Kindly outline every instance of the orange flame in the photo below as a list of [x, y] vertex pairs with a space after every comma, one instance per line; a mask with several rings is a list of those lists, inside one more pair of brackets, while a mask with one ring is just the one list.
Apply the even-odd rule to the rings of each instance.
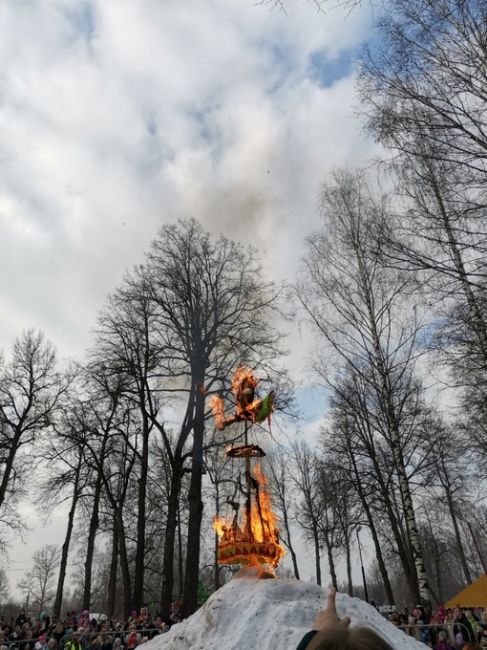
[[236, 409], [237, 416], [246, 416], [246, 419], [251, 419], [257, 408], [261, 403], [262, 400], [254, 398], [255, 392], [258, 382], [253, 374], [252, 370], [246, 367], [239, 367], [235, 371], [231, 386], [232, 391], [235, 396], [237, 404]]
[[221, 539], [224, 535], [226, 531], [231, 525], [231, 521], [230, 521], [223, 517], [215, 516], [213, 519], [213, 527], [219, 538]]
[[224, 400], [220, 397], [215, 395], [210, 398], [209, 402], [215, 421], [216, 425], [219, 430], [223, 430], [225, 427], [225, 420], [224, 409], [225, 411]]
[[[258, 463], [254, 468], [253, 474], [259, 485], [259, 497], [257, 501], [253, 503], [250, 516], [252, 533], [255, 540], [261, 542], [268, 542], [270, 541], [278, 543], [279, 539], [279, 534], [277, 526], [277, 518], [272, 509], [270, 495], [266, 489], [267, 481], [262, 471], [261, 467]], [[245, 521], [244, 530], [248, 523]]]
[[254, 376], [252, 370], [246, 367], [239, 367], [235, 372], [232, 381], [231, 388], [236, 400], [236, 409], [234, 414], [227, 417], [224, 414], [225, 409], [223, 399], [218, 396], [214, 396], [210, 399], [210, 403], [217, 428], [222, 431], [228, 426], [237, 422], [246, 421], [253, 423], [267, 417], [270, 425], [270, 415], [274, 409], [274, 392], [272, 391], [265, 397], [267, 410], [267, 414], [262, 415], [262, 411], [264, 400], [255, 396], [255, 390], [258, 384], [258, 380]]
[[232, 391], [237, 398], [239, 393], [245, 388], [253, 390], [258, 386], [258, 382], [254, 376], [252, 370], [247, 367], [242, 366], [236, 369], [232, 380], [231, 387]]
[[213, 527], [219, 537], [220, 544], [229, 549], [227, 556], [219, 561], [225, 563], [239, 562], [245, 565], [259, 560], [276, 566], [286, 551], [279, 543], [279, 531], [277, 525], [277, 517], [272, 510], [270, 496], [266, 488], [267, 482], [260, 465], [256, 465], [253, 472], [256, 483], [256, 497], [253, 501], [250, 516], [245, 511], [241, 526], [232, 519], [218, 516], [213, 519]]

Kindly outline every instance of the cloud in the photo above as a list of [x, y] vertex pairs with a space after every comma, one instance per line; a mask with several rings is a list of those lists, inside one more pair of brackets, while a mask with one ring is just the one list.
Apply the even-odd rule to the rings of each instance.
[[162, 223], [193, 215], [211, 229], [261, 247], [267, 270], [277, 279], [287, 274], [299, 258], [303, 236], [317, 225], [316, 198], [321, 180], [328, 168], [364, 157], [371, 145], [360, 138], [360, 123], [351, 112], [355, 84], [349, 66], [341, 64], [368, 32], [368, 16], [359, 10], [348, 15], [338, 10], [322, 15], [306, 2], [291, 5], [287, 16], [245, 0], [209, 0], [202, 2], [103, 0], [25, 0], [3, 6], [0, 49], [0, 125], [3, 133], [0, 149], [2, 172], [0, 184], [1, 269], [4, 280], [1, 301], [0, 345], [6, 346], [24, 326], [42, 327], [66, 355], [81, 355], [90, 341], [89, 330], [107, 292], [115, 287], [125, 269], [141, 260], [145, 249]]
[[[108, 292], [116, 287], [125, 270], [138, 263], [161, 225], [183, 217], [196, 216], [211, 230], [260, 247], [267, 278], [290, 279], [303, 252], [303, 239], [318, 226], [317, 199], [321, 182], [331, 167], [363, 161], [375, 147], [361, 136], [361, 122], [353, 113], [354, 93], [353, 58], [356, 46], [368, 35], [370, 20], [366, 10], [320, 12], [305, 0], [289, 3], [287, 16], [247, 0], [21, 0], [3, 4], [0, 16], [0, 165], [0, 253], [1, 293], [0, 348], [7, 348], [24, 327], [42, 328], [64, 356], [81, 357], [91, 341], [90, 330]], [[303, 336], [290, 339], [296, 346], [290, 365], [296, 371], [305, 357]], [[40, 536], [61, 538], [61, 525], [56, 518]], [[307, 427], [307, 436], [319, 426], [319, 415]], [[37, 542], [30, 541], [20, 554], [25, 558]]]

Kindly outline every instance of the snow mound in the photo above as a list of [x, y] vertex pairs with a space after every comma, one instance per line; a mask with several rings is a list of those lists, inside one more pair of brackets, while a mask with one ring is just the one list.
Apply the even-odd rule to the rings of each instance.
[[[277, 650], [295, 650], [303, 635], [312, 628], [316, 613], [325, 606], [327, 590], [313, 584], [300, 581], [279, 579], [257, 580], [253, 578], [240, 578], [231, 581], [212, 595], [208, 600], [194, 615], [172, 627], [170, 631], [143, 645], [145, 650]], [[359, 624], [372, 628], [389, 642], [395, 650], [424, 650], [425, 646], [400, 631], [380, 615], [374, 608], [358, 598], [352, 598], [344, 594], [337, 594], [337, 611], [340, 616], [350, 616], [352, 625]]]

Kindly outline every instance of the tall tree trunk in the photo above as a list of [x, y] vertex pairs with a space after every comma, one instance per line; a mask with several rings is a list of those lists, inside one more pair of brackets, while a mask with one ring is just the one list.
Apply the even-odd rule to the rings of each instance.
[[170, 492], [168, 502], [168, 510], [165, 533], [164, 544], [164, 551], [162, 573], [161, 598], [161, 616], [165, 621], [169, 620], [171, 612], [174, 586], [174, 554], [176, 534], [176, 530], [178, 518], [178, 508], [181, 486], [181, 459], [175, 456], [172, 471]]
[[294, 575], [296, 580], [300, 580], [300, 575], [298, 566], [297, 561], [297, 557], [293, 547], [289, 547], [289, 549], [291, 556], [293, 567]]
[[335, 565], [335, 561], [333, 555], [333, 546], [330, 539], [329, 539], [328, 535], [325, 535], [325, 543], [327, 551], [327, 555], [332, 585], [335, 589], [338, 589], [338, 585]]
[[295, 551], [289, 540], [289, 543], [287, 544], [291, 557], [295, 579], [300, 580], [300, 575], [297, 560], [297, 556]]
[[375, 452], [371, 457], [374, 467], [377, 481], [379, 485], [380, 492], [385, 506], [391, 528], [397, 548], [397, 550], [407, 582], [411, 598], [417, 602], [420, 600], [420, 595], [415, 566], [410, 561], [410, 551], [405, 546], [403, 538], [394, 510], [394, 506], [392, 503], [388, 488], [385, 484]]
[[422, 604], [428, 606], [431, 601], [431, 593], [427, 578], [416, 520], [410, 487], [400, 446], [399, 438], [395, 431], [391, 439], [394, 457], [399, 480], [401, 495], [403, 503], [405, 520], [416, 570], [420, 597]]
[[449, 489], [446, 489], [447, 504], [452, 522], [458, 552], [464, 575], [468, 585], [472, 584], [472, 580], [469, 568], [468, 567], [459, 529], [458, 522], [452, 497]]
[[387, 604], [394, 605], [395, 601], [393, 592], [383, 555], [381, 546], [374, 521], [371, 517], [370, 509], [368, 509], [368, 526], [371, 532], [374, 544], [377, 559], [386, 594]]
[[440, 560], [440, 556], [438, 552], [437, 543], [435, 538], [433, 538], [433, 542], [435, 546], [436, 553], [435, 554], [435, 562], [437, 578], [438, 594], [438, 604], [445, 602], [443, 591], [443, 585], [442, 574], [443, 568]]
[[316, 582], [320, 587], [322, 583], [321, 571], [320, 558], [320, 545], [319, 534], [317, 528], [314, 528], [313, 533], [313, 538], [315, 558], [315, 562]]
[[195, 414], [193, 426], [193, 442], [191, 475], [189, 493], [189, 515], [187, 539], [186, 566], [184, 580], [182, 615], [186, 617], [192, 614], [197, 608], [197, 601], [199, 574], [200, 544], [200, 536], [203, 507], [201, 490], [202, 486], [203, 453], [204, 433], [204, 410], [205, 398], [202, 388], [203, 384], [202, 380], [196, 383]]
[[119, 553], [122, 575], [124, 599], [124, 615], [127, 620], [133, 608], [131, 599], [132, 595], [130, 570], [127, 551], [125, 531], [122, 516], [120, 512], [116, 512], [116, 517], [118, 532], [118, 543]]
[[[419, 602], [420, 597], [415, 567], [409, 549], [405, 544], [400, 523], [397, 518], [393, 501], [394, 494], [392, 494], [383, 474], [373, 442], [372, 426], [370, 424], [366, 406], [362, 405], [359, 412], [354, 416], [357, 428], [360, 433], [360, 439], [373, 466], [375, 479], [380, 497], [385, 509], [397, 549], [412, 601]], [[390, 582], [386, 577], [387, 573], [380, 548], [380, 544], [373, 520], [373, 516], [357, 465], [354, 453], [348, 438], [347, 443], [348, 454], [353, 466], [359, 491], [359, 495], [367, 515], [369, 525], [374, 532], [375, 538], [374, 542], [378, 556], [379, 564], [388, 595], [392, 600], [391, 604], [394, 604]]]
[[283, 540], [289, 551], [291, 556], [295, 578], [300, 581], [300, 576], [297, 561], [297, 557], [291, 541], [291, 534], [289, 520], [286, 507], [284, 507], [283, 512], [283, 519], [284, 529], [286, 533], [286, 538], [287, 539]]
[[145, 564], [145, 542], [146, 520], [146, 497], [148, 468], [149, 446], [149, 436], [150, 430], [147, 416], [143, 413], [142, 440], [142, 447], [140, 471], [140, 475], [138, 481], [138, 501], [137, 524], [137, 535], [135, 561], [135, 569], [132, 605], [138, 613], [143, 605]]
[[431, 598], [420, 542], [411, 492], [402, 452], [400, 432], [398, 428], [398, 422], [392, 397], [393, 393], [391, 386], [391, 374], [384, 360], [384, 355], [380, 335], [377, 328], [377, 320], [370, 288], [370, 282], [362, 252], [358, 247], [356, 253], [369, 323], [375, 358], [374, 362], [378, 373], [377, 396], [388, 430], [390, 448], [394, 459], [395, 467], [398, 477], [400, 491], [409, 543], [413, 557], [417, 580], [417, 588], [421, 600], [427, 606]]
[[[102, 478], [101, 474], [104, 468], [99, 467], [93, 496], [93, 502], [88, 534], [86, 557], [84, 567], [84, 583], [82, 605], [83, 610], [90, 610], [91, 602], [92, 580], [92, 571], [95, 548], [95, 542], [99, 524], [99, 506], [102, 488]], [[104, 455], [104, 445], [101, 451]]]
[[384, 586], [386, 592], [387, 604], [394, 605], [394, 596], [384, 559], [381, 546], [368, 500], [365, 494], [361, 478], [358, 471], [355, 458], [349, 447], [349, 453], [352, 463], [356, 480], [357, 492], [361, 501], [368, 522], [368, 526], [371, 532], [376, 553], [376, 556]]
[[107, 614], [110, 619], [114, 616], [115, 612], [117, 585], [118, 551], [118, 537], [119, 533], [116, 518], [115, 516], [113, 520], [112, 543], [110, 569], [108, 587], [107, 610]]
[[[220, 587], [220, 569], [218, 561], [219, 535], [215, 532], [214, 537], [214, 591], [217, 591]], [[220, 512], [220, 497], [219, 482], [217, 477], [214, 484], [215, 488], [215, 516], [219, 518]]]
[[0, 508], [1, 508], [5, 500], [9, 483], [13, 468], [15, 457], [20, 445], [20, 439], [22, 435], [22, 430], [18, 427], [16, 427], [14, 436], [9, 444], [9, 452], [5, 463], [1, 482], [0, 483]]
[[178, 551], [178, 594], [180, 598], [182, 597], [184, 581], [184, 565], [183, 548], [182, 533], [181, 510], [181, 505], [178, 500], [178, 512], [177, 529]]
[[216, 532], [214, 535], [214, 591], [217, 591], [220, 587], [220, 569], [218, 561], [219, 535]]
[[347, 537], [345, 540], [346, 560], [347, 573], [348, 591], [349, 596], [353, 597], [354, 593], [353, 586], [352, 572], [351, 561], [351, 548], [350, 541]]
[[430, 165], [429, 170], [430, 180], [440, 212], [453, 263], [457, 272], [467, 305], [474, 331], [475, 331], [481, 352], [484, 358], [487, 359], [487, 326], [477, 299], [473, 291], [472, 286], [462, 256], [460, 248], [456, 239], [454, 233], [450, 218], [444, 202], [442, 193], [435, 173]]
[[56, 592], [55, 601], [53, 607], [53, 615], [56, 619], [60, 618], [64, 587], [70, 543], [72, 535], [75, 513], [79, 497], [79, 480], [81, 468], [81, 463], [79, 463], [75, 472], [71, 505], [68, 516], [68, 523], [64, 542], [62, 548], [60, 567]]

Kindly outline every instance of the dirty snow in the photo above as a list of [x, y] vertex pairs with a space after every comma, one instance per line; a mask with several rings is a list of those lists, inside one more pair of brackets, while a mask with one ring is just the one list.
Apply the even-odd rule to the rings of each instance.
[[[213, 594], [205, 604], [191, 617], [172, 627], [170, 631], [143, 645], [145, 650], [276, 650], [295, 650], [303, 635], [312, 628], [317, 611], [323, 609], [328, 591], [314, 584], [289, 579], [259, 580], [252, 578], [241, 578], [233, 580]], [[337, 611], [339, 616], [350, 616], [352, 625], [359, 624], [370, 627], [380, 634], [397, 650], [424, 650], [424, 646], [394, 627], [373, 608], [362, 600], [337, 593]]]

